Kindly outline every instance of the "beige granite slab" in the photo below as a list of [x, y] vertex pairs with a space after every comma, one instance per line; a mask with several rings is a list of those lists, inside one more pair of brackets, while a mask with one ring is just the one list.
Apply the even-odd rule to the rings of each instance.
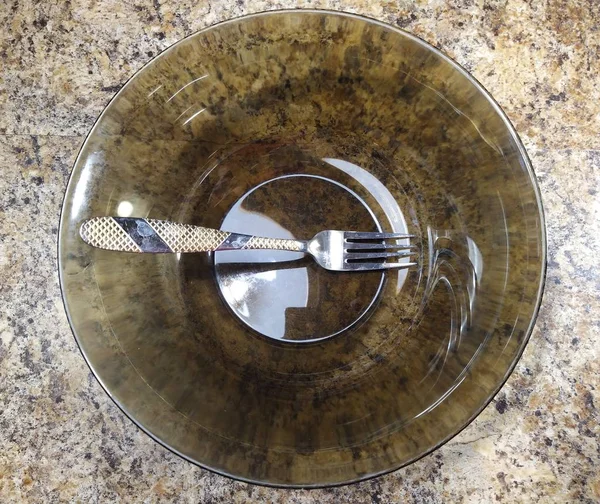
[[[600, 7], [594, 0], [569, 2], [547, 1], [366, 2], [362, 1], [268, 2], [140, 1], [126, 2], [73, 0], [65, 2], [6, 1], [0, 7], [0, 62], [0, 307], [0, 500], [4, 502], [114, 501], [179, 502], [553, 502], [600, 501], [599, 405], [600, 401], [600, 275], [594, 265], [600, 248], [600, 88], [597, 84]], [[549, 241], [548, 283], [536, 329], [519, 365], [494, 402], [467, 429], [435, 453], [400, 471], [360, 484], [327, 490], [297, 491], [268, 489], [235, 482], [192, 466], [156, 444], [132, 424], [107, 397], [89, 371], [78, 350], [64, 315], [56, 271], [56, 235], [62, 194], [80, 143], [107, 101], [135, 70], [174, 41], [204, 26], [245, 13], [294, 5], [335, 8], [362, 13], [403, 27], [433, 43], [469, 69], [490, 90], [513, 121], [526, 144], [540, 183], [546, 209]]]
[[265, 0], [250, 2], [246, 0], [227, 1], [186, 0], [175, 2], [155, 0], [125, 2], [84, 0], [36, 3], [31, 0], [5, 1], [0, 8], [0, 22], [6, 29], [0, 35], [3, 70], [0, 82], [0, 134], [85, 134], [108, 100], [131, 75], [152, 57], [186, 35], [220, 21], [248, 13], [287, 7], [342, 9], [373, 17], [408, 30], [440, 48], [463, 65], [489, 89], [511, 118], [527, 143], [546, 148], [600, 148], [600, 88], [594, 81], [600, 70], [600, 3], [593, 0], [553, 0], [419, 1], [305, 0], [297, 2]]

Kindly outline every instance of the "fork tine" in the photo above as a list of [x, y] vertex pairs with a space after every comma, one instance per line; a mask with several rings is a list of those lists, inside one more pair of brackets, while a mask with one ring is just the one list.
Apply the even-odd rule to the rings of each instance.
[[415, 245], [408, 244], [388, 243], [353, 242], [347, 242], [346, 245], [345, 250], [350, 251], [356, 250], [375, 249], [415, 249], [419, 248]]
[[372, 232], [359, 232], [347, 231], [343, 233], [346, 240], [355, 240], [390, 239], [413, 238], [415, 237], [415, 235], [402, 233], [394, 233]]
[[353, 262], [344, 264], [344, 270], [361, 270], [365, 271], [370, 270], [393, 269], [406, 269], [417, 265], [418, 264], [413, 262], [409, 263], [391, 262], [377, 263], [373, 263]]
[[407, 263], [391, 262], [387, 262], [389, 263], [384, 263], [383, 266], [386, 269], [405, 269], [410, 267], [417, 266], [416, 262]]
[[387, 258], [398, 257], [396, 258], [404, 257], [408, 257], [417, 253], [413, 251], [399, 251], [397, 252], [383, 252], [367, 253], [363, 252], [353, 253], [347, 253], [344, 257], [349, 260], [375, 259]]

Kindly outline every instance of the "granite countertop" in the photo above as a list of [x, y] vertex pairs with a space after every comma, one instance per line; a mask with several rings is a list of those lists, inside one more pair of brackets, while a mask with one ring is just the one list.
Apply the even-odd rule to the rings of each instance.
[[[34, 2], [30, 0], [5, 0], [0, 6], [0, 167], [0, 500], [4, 502], [110, 501], [187, 502], [410, 502], [598, 502], [600, 498], [600, 275], [593, 265], [600, 247], [600, 36], [600, 4], [592, 0], [564, 1], [487, 0], [392, 2], [381, 0], [248, 1], [164, 0]], [[533, 336], [513, 375], [492, 403], [468, 428], [439, 450], [404, 469], [364, 483], [327, 490], [276, 490], [236, 482], [195, 467], [155, 443], [128, 420], [105, 394], [85, 364], [69, 328], [61, 300], [56, 268], [56, 242], [60, 205], [73, 162], [88, 130], [111, 97], [138, 68], [177, 40], [205, 26], [251, 12], [284, 7], [328, 8], [361, 13], [409, 30], [444, 51], [473, 73], [501, 104], [519, 132], [530, 155], [543, 194], [549, 238], [548, 276], [544, 300]]]

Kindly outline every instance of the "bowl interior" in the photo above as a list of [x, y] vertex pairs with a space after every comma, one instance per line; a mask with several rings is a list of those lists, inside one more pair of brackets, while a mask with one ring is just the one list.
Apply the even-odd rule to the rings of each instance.
[[[87, 361], [106, 390], [133, 420], [156, 439], [188, 459], [223, 474], [258, 483], [298, 486], [338, 484], [373, 476], [411, 462], [457, 433], [485, 406], [505, 380], [526, 344], [540, 300], [546, 249], [540, 201], [532, 170], [517, 136], [497, 105], [463, 70], [419, 39], [380, 23], [351, 15], [314, 11], [280, 11], [241, 18], [204, 30], [174, 45], [136, 74], [109, 104], [82, 147], [67, 190], [60, 226], [59, 257], [62, 290], [71, 325]], [[265, 236], [308, 238], [321, 229], [406, 230], [416, 235], [419, 267], [401, 273], [339, 274], [324, 271], [299, 254], [276, 252], [185, 255], [143, 255], [107, 252], [86, 246], [77, 235], [82, 220], [102, 214], [166, 219]]]

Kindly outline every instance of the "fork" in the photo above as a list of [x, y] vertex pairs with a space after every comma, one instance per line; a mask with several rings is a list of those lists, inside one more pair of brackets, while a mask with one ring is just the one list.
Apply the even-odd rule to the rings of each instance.
[[408, 258], [416, 254], [416, 247], [406, 242], [415, 235], [399, 233], [343, 231], [329, 230], [319, 232], [311, 240], [302, 240], [264, 237], [235, 233], [192, 225], [161, 220], [125, 217], [96, 217], [84, 221], [80, 228], [80, 236], [87, 244], [101, 249], [126, 252], [151, 253], [185, 253], [236, 250], [262, 249], [290, 251], [310, 254], [320, 266], [328, 270], [337, 271], [360, 271], [390, 269], [403, 269], [415, 266], [416, 262], [402, 262], [394, 259]]

